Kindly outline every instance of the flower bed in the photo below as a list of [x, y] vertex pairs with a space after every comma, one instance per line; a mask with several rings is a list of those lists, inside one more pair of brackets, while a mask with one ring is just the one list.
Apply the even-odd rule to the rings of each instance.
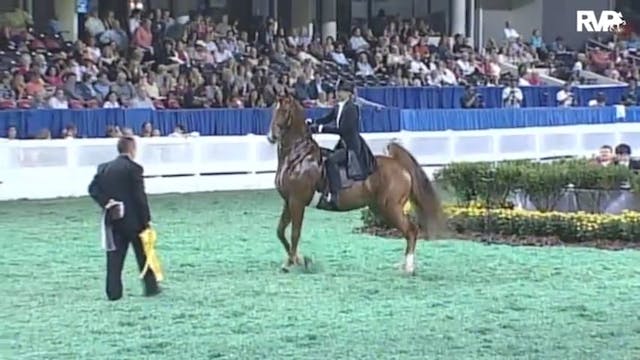
[[[623, 166], [598, 166], [585, 159], [541, 163], [526, 161], [508, 161], [497, 163], [453, 163], [436, 174], [436, 182], [454, 196], [455, 205], [444, 206], [448, 220], [447, 226], [452, 236], [487, 241], [525, 245], [574, 244], [612, 248], [629, 247], [640, 247], [640, 199], [640, 174], [635, 174]], [[363, 231], [385, 236], [401, 237], [397, 231], [389, 227], [368, 210], [363, 210], [362, 219], [364, 224]], [[614, 203], [619, 209], [628, 209], [619, 214], [606, 213], [608, 208], [607, 199], [617, 199], [620, 192], [625, 192], [625, 206], [621, 208], [619, 202]], [[560, 212], [562, 200], [574, 199], [578, 210], [591, 211]], [[538, 211], [514, 209], [514, 204], [520, 204], [518, 196], [531, 202]]]
[[[491, 242], [506, 243], [521, 245], [551, 245], [572, 244], [612, 248], [640, 247], [640, 212], [626, 211], [619, 215], [603, 214], [548, 212], [529, 211], [514, 209], [486, 209], [476, 202], [467, 207], [453, 206], [445, 206], [448, 229], [452, 236], [485, 241], [492, 237]], [[365, 209], [362, 214], [364, 225], [362, 231], [378, 235], [394, 237], [401, 237], [398, 231], [389, 227], [382, 221], [374, 216], [369, 210]]]

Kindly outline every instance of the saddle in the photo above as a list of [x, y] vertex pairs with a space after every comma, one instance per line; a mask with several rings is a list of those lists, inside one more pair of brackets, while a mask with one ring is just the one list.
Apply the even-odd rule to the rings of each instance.
[[[331, 155], [332, 151], [328, 149], [323, 148], [322, 151], [321, 163], [322, 167], [322, 180], [320, 186], [317, 190], [323, 194], [323, 195], [327, 195], [330, 189], [329, 178], [327, 175], [327, 158]], [[349, 177], [348, 174], [347, 167], [349, 163], [359, 165], [358, 159], [354, 158], [350, 158], [346, 164], [339, 165], [340, 183], [339, 189], [342, 190], [347, 189], [351, 187], [355, 184], [359, 182]]]

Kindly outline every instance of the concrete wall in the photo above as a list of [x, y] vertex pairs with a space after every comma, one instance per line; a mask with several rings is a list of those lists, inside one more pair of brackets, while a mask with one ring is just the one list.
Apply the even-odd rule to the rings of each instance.
[[565, 40], [565, 42], [575, 48], [582, 46], [587, 39], [592, 37], [597, 34], [576, 31], [576, 10], [594, 10], [598, 17], [600, 11], [609, 9], [610, 4], [610, 0], [579, 0], [568, 1], [550, 0], [537, 0], [543, 1], [544, 5], [543, 17], [544, 39], [548, 42], [553, 41], [556, 36], [561, 35]]
[[534, 0], [526, 3], [514, 4], [520, 6], [509, 9], [510, 4], [503, 4], [508, 6], [500, 9], [485, 7], [485, 5], [498, 5], [494, 2], [480, 1], [483, 7], [483, 19], [482, 23], [483, 39], [485, 45], [489, 38], [493, 38], [500, 42], [504, 40], [504, 29], [505, 21], [510, 21], [512, 27], [525, 39], [529, 39], [533, 29], [537, 29], [542, 30], [543, 24], [543, 5], [542, 0]]
[[539, 29], [546, 43], [552, 42], [560, 34], [570, 46], [575, 47], [581, 47], [585, 40], [593, 36], [594, 34], [583, 32], [576, 32], [576, 10], [593, 10], [598, 13], [609, 8], [611, 1], [607, 0], [476, 0], [482, 8], [483, 19], [482, 23], [483, 39], [485, 43], [490, 38], [503, 41], [504, 37], [503, 29], [505, 21], [510, 21], [512, 26], [519, 32], [524, 39], [529, 39], [533, 29]]

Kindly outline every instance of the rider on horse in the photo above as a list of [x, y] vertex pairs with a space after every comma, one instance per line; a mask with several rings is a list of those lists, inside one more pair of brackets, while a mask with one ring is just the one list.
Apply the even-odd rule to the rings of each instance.
[[326, 200], [333, 208], [337, 207], [337, 197], [341, 188], [340, 167], [346, 167], [347, 178], [356, 181], [363, 181], [376, 170], [375, 157], [360, 134], [360, 111], [353, 94], [353, 85], [342, 83], [338, 86], [337, 97], [339, 102], [329, 114], [316, 120], [307, 119], [307, 123], [311, 125], [310, 128], [313, 133], [326, 133], [340, 135], [340, 140], [332, 151], [328, 150], [329, 154], [326, 160], [326, 170], [330, 191]]

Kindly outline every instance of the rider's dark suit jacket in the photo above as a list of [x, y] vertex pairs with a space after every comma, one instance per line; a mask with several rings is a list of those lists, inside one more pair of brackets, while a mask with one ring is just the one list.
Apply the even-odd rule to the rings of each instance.
[[340, 110], [340, 103], [327, 115], [314, 121], [318, 126], [319, 133], [327, 133], [339, 135], [341, 140], [334, 150], [337, 150], [344, 147], [347, 151], [347, 176], [352, 179], [358, 181], [366, 179], [375, 169], [375, 158], [365, 141], [360, 134], [360, 123], [359, 119], [360, 113], [358, 106], [352, 100], [348, 100]]

